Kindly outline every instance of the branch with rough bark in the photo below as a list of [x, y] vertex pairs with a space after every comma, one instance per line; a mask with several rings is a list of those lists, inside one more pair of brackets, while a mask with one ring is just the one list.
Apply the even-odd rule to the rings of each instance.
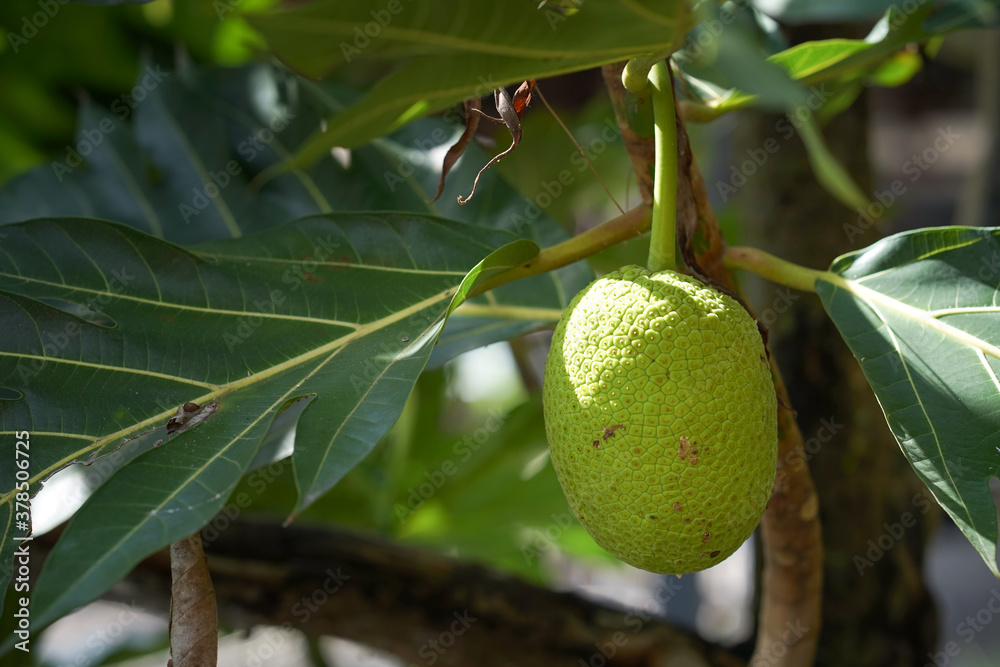
[[[699, 667], [736, 667], [744, 663], [732, 654], [656, 618], [655, 611], [670, 594], [668, 579], [665, 594], [652, 594], [648, 604], [634, 610], [618, 609], [593, 602], [574, 594], [549, 590], [488, 568], [382, 538], [332, 528], [288, 527], [242, 518], [219, 532], [213, 528], [202, 534], [214, 538], [204, 545], [222, 624], [233, 629], [270, 626], [268, 640], [273, 646], [287, 642], [297, 630], [309, 636], [333, 635], [393, 654], [408, 664], [434, 664], [446, 667], [473, 665], [484, 667], [574, 667], [603, 664], [609, 667], [665, 667], [672, 664]], [[167, 610], [171, 587], [170, 556], [165, 549], [145, 560], [107, 596], [152, 609]], [[58, 535], [41, 536], [38, 547], [51, 548]]]

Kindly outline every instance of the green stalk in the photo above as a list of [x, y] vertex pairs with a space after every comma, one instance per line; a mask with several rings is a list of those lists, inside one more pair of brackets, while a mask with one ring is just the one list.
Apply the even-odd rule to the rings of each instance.
[[520, 279], [545, 273], [585, 258], [607, 248], [642, 234], [649, 230], [650, 222], [650, 212], [648, 206], [640, 205], [623, 214], [559, 244], [542, 249], [534, 259], [523, 265], [504, 272], [486, 281], [473, 289], [468, 297], [476, 296], [504, 284]]
[[725, 266], [730, 269], [742, 269], [750, 271], [770, 281], [804, 291], [815, 292], [815, 284], [817, 280], [823, 279], [833, 283], [839, 278], [830, 272], [810, 269], [797, 265], [755, 248], [749, 247], [731, 247], [726, 250], [724, 261]]
[[654, 121], [654, 141], [655, 151], [652, 229], [648, 265], [650, 271], [656, 272], [676, 268], [675, 239], [677, 184], [677, 146], [675, 108], [672, 84], [672, 75], [666, 62], [661, 60], [650, 69], [650, 81], [653, 87], [652, 98]]
[[637, 96], [644, 97], [650, 92], [650, 72], [653, 67], [667, 58], [673, 53], [673, 47], [667, 50], [650, 56], [639, 56], [628, 61], [622, 72], [622, 83], [627, 90]]

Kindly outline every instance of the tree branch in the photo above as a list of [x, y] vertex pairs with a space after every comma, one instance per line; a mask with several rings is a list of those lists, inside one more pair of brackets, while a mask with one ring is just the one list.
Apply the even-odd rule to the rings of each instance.
[[[801, 433], [779, 368], [773, 355], [769, 355], [778, 400], [778, 457], [775, 487], [761, 523], [764, 563], [757, 641], [753, 660], [772, 667], [805, 667], [813, 664], [821, 625], [822, 569], [823, 552], [816, 491], [808, 466], [800, 464], [806, 460]], [[689, 178], [689, 193], [697, 216], [686, 225], [679, 221], [679, 228], [688, 227], [690, 239], [698, 238], [701, 242], [692, 246], [699, 268], [712, 280], [728, 286], [733, 286], [732, 275], [724, 266], [725, 244], [718, 227], [700, 171], [691, 156], [687, 170], [681, 169]], [[685, 130], [679, 133], [679, 143], [684, 145], [683, 153], [692, 156]]]
[[[272, 646], [286, 640], [295, 629], [310, 636], [333, 635], [392, 653], [408, 663], [427, 664], [431, 655], [439, 666], [524, 667], [574, 667], [605, 664], [609, 667], [656, 667], [681, 664], [702, 667], [735, 667], [744, 663], [730, 653], [655, 618], [651, 610], [661, 605], [651, 596], [649, 607], [633, 611], [611, 608], [568, 593], [555, 592], [480, 566], [386, 539], [330, 528], [288, 527], [242, 518], [232, 524], [221, 515], [201, 535], [213, 538], [205, 547], [221, 620], [228, 627], [273, 626]], [[170, 592], [170, 562], [166, 550], [143, 561], [108, 597], [166, 610]], [[50, 533], [35, 543], [50, 548], [57, 537]]]

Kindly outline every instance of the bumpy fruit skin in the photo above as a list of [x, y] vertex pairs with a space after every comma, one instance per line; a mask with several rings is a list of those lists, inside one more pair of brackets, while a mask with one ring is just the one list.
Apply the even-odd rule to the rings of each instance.
[[756, 323], [736, 301], [692, 278], [668, 270], [654, 274], [631, 265], [596, 280], [572, 300], [556, 328], [546, 365], [543, 395], [545, 420], [552, 462], [571, 508], [596, 542], [623, 561], [651, 572], [680, 574], [705, 569], [727, 558], [746, 540], [760, 520], [770, 496], [776, 468], [776, 399], [766, 355]]

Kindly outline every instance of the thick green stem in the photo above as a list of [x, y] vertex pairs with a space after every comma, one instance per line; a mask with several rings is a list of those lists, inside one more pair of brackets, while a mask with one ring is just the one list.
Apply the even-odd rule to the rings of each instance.
[[650, 72], [653, 67], [667, 59], [684, 45], [685, 39], [690, 27], [691, 9], [687, 1], [674, 3], [676, 25], [673, 32], [674, 36], [671, 45], [665, 49], [648, 55], [643, 55], [632, 58], [627, 62], [622, 72], [622, 84], [628, 91], [634, 95], [645, 98], [650, 93]]
[[650, 81], [653, 87], [654, 138], [655, 154], [652, 228], [648, 264], [650, 270], [656, 272], [676, 267], [675, 249], [676, 245], [675, 237], [677, 198], [677, 144], [675, 106], [672, 83], [672, 75], [666, 61], [660, 61], [650, 69]]
[[648, 206], [640, 205], [617, 217], [559, 244], [542, 249], [534, 259], [524, 265], [507, 271], [474, 288], [468, 297], [476, 296], [501, 285], [523, 278], [544, 273], [590, 256], [600, 251], [648, 231], [650, 223], [650, 212]]
[[747, 247], [731, 247], [726, 250], [724, 262], [726, 267], [732, 269], [745, 269], [773, 282], [804, 291], [815, 292], [815, 282], [821, 278], [831, 282], [835, 281], [836, 277], [826, 271], [821, 271], [810, 269], [797, 265], [755, 248]]
[[642, 56], [631, 59], [626, 64], [622, 72], [622, 82], [626, 90], [637, 96], [644, 97], [650, 93], [650, 82], [649, 77], [651, 69], [657, 64], [669, 57], [673, 53], [672, 49], [649, 56]]
[[562, 309], [491, 305], [481, 305], [465, 301], [452, 313], [451, 317], [461, 316], [476, 317], [490, 317], [503, 319], [524, 320], [548, 320], [556, 323], [561, 317], [563, 313]]

